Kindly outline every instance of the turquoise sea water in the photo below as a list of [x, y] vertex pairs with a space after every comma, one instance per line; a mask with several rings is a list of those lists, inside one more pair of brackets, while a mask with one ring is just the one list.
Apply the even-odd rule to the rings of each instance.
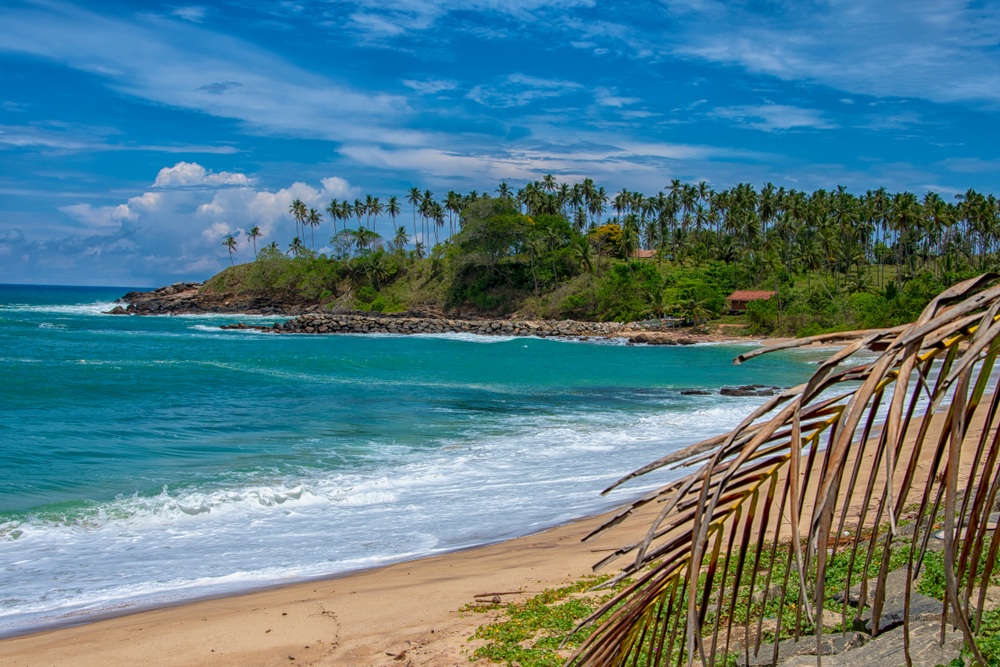
[[809, 376], [816, 353], [778, 353], [733, 368], [731, 358], [748, 346], [651, 347], [478, 336], [278, 335], [217, 329], [223, 323], [254, 318], [226, 316], [122, 317], [100, 315], [129, 288], [0, 286], [0, 636], [99, 614], [326, 575], [518, 536], [612, 507], [669, 478], [656, 474], [603, 498], [598, 492], [616, 478], [670, 451], [731, 428], [765, 399], [679, 395], [682, 389], [753, 383], [792, 385]]

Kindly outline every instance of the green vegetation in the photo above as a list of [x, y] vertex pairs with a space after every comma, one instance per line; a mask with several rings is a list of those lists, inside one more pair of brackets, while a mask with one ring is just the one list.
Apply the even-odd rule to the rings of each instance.
[[[594, 587], [610, 579], [610, 575], [588, 575], [559, 588], [548, 589], [524, 602], [503, 605], [470, 605], [459, 611], [480, 613], [502, 610], [497, 618], [480, 626], [469, 639], [488, 642], [474, 651], [470, 660], [485, 658], [494, 663], [527, 667], [559, 667], [587, 636], [588, 630], [570, 634], [579, 622], [598, 610], [618, 592], [633, 583], [633, 578], [626, 578], [605, 589], [591, 591]], [[727, 570], [718, 590], [727, 591], [720, 610], [717, 598], [710, 601], [704, 627], [709, 631], [705, 641], [710, 642], [712, 627], [726, 628], [731, 617], [735, 628], [756, 628], [756, 618], [793, 618], [800, 612], [796, 591], [800, 582], [788, 542], [779, 545], [767, 544], [764, 550], [770, 557], [754, 571], [747, 569], [740, 577], [736, 604], [730, 605], [736, 574]], [[850, 548], [840, 550], [827, 564], [825, 590], [824, 634], [841, 633], [844, 604], [833, 597], [847, 588], [849, 571], [851, 587], [878, 576], [885, 537], [877, 540], [874, 558], [866, 570], [864, 554], [868, 545], [863, 543], [859, 556], [852, 561]], [[925, 554], [921, 575], [913, 591], [943, 601], [945, 594], [943, 555], [939, 552], [930, 551]], [[1000, 664], [1000, 609], [983, 613], [981, 636], [977, 638], [977, 645], [991, 664]], [[669, 664], [684, 664], [682, 617], [673, 651], [659, 641], [646, 641], [642, 652]], [[730, 635], [729, 653], [725, 656], [726, 631], [719, 633], [716, 659], [719, 664], [734, 665], [743, 649], [733, 646], [740, 632]], [[890, 548], [889, 571], [906, 566], [911, 545], [910, 539], [895, 540]], [[762, 624], [761, 651], [771, 651], [775, 637], [774, 621]], [[791, 639], [795, 634], [790, 626], [783, 626], [780, 640]], [[849, 629], [857, 608], [848, 605], [846, 610]], [[814, 630], [806, 624], [801, 630], [806, 642]], [[616, 605], [598, 620], [597, 625], [617, 610]], [[1000, 584], [1000, 576], [994, 574], [990, 584]], [[874, 590], [868, 590], [868, 606], [872, 603]], [[685, 596], [678, 607], [687, 609]], [[884, 525], [880, 533], [884, 536], [890, 526]], [[765, 594], [765, 586], [770, 586], [772, 594]], [[639, 659], [638, 665], [651, 664]]]
[[[839, 330], [889, 326], [911, 321], [932, 296], [961, 279], [1000, 266], [1000, 234], [997, 199], [970, 191], [951, 203], [930, 192], [921, 200], [911, 193], [891, 194], [881, 189], [858, 197], [841, 188], [809, 194], [767, 185], [758, 191], [746, 183], [720, 192], [674, 180], [665, 192], [650, 196], [624, 190], [612, 197], [589, 179], [569, 186], [548, 176], [513, 193], [506, 181], [493, 193], [449, 194], [438, 202], [432, 192], [412, 188], [404, 199], [412, 208], [412, 231], [396, 221], [402, 213], [397, 197], [331, 202], [325, 209], [334, 227], [326, 254], [316, 254], [316, 236], [323, 214], [296, 199], [289, 210], [296, 223], [296, 235], [283, 255], [275, 242], [257, 253], [258, 227], [245, 233], [260, 267], [234, 266], [210, 281], [209, 289], [320, 298], [350, 307], [387, 312], [426, 308], [495, 315], [623, 321], [674, 315], [693, 323], [719, 322], [726, 314], [725, 297], [736, 288], [775, 291], [767, 302], [753, 302], [745, 315], [731, 320], [753, 334], [806, 335]], [[375, 221], [388, 216], [394, 230], [391, 240], [375, 233]], [[224, 244], [233, 256], [239, 238], [228, 236]]]

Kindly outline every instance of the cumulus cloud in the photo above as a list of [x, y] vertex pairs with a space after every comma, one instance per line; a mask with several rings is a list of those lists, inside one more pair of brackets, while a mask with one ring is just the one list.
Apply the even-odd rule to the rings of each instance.
[[190, 163], [181, 161], [173, 166], [161, 169], [153, 183], [154, 187], [163, 187], [209, 185], [213, 186], [228, 185], [246, 186], [250, 184], [249, 179], [243, 174], [227, 172], [212, 173], [197, 163]]
[[137, 214], [131, 211], [126, 203], [115, 206], [95, 206], [88, 204], [76, 204], [67, 206], [59, 207], [59, 210], [92, 228], [119, 228], [122, 222], [137, 219]]

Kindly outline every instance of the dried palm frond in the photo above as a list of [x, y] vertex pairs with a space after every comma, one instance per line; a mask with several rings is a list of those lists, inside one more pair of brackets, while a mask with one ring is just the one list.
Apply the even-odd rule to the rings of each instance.
[[[909, 601], [936, 521], [943, 522], [946, 595], [941, 622], [957, 624], [979, 663], [983, 663], [974, 641], [1000, 546], [1000, 528], [988, 526], [1000, 482], [996, 421], [1000, 392], [986, 393], [1000, 345], [1000, 288], [993, 273], [954, 285], [932, 300], [915, 322], [896, 328], [812, 336], [737, 356], [737, 364], [763, 353], [818, 343], [837, 343], [845, 346], [823, 362], [809, 381], [773, 397], [731, 432], [668, 455], [617, 481], [608, 491], [637, 476], [667, 467], [697, 466], [696, 471], [632, 502], [585, 540], [618, 524], [641, 507], [654, 502], [662, 506], [642, 540], [623, 547], [596, 565], [595, 570], [625, 555], [632, 559], [607, 585], [627, 586], [577, 628], [591, 633], [567, 663], [572, 665], [713, 664], [738, 650], [743, 665], [764, 649], [778, 659], [779, 638], [814, 633], [820, 642], [831, 594], [826, 585], [830, 564], [848, 562], [843, 604], [836, 615], [845, 630], [871, 605], [871, 629], [879, 633], [891, 553], [907, 545], [904, 635], [909, 637]], [[863, 566], [857, 611], [849, 618], [847, 602], [852, 573]], [[881, 353], [873, 361], [844, 368], [840, 365], [862, 349]], [[902, 538], [898, 531], [903, 515], [914, 522], [912, 537]], [[868, 567], [879, 563], [873, 591], [868, 590]], [[765, 620], [765, 608], [777, 617]]]

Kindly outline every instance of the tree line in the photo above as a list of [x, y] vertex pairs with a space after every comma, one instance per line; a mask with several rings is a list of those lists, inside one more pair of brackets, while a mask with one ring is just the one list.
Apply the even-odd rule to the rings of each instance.
[[[891, 193], [882, 188], [857, 195], [841, 187], [809, 193], [767, 184], [758, 190], [746, 182], [717, 192], [703, 182], [694, 185], [674, 180], [654, 196], [624, 189], [612, 195], [589, 179], [574, 184], [560, 183], [550, 174], [515, 191], [504, 180], [493, 193], [473, 191], [463, 195], [451, 190], [439, 201], [432, 191], [412, 187], [404, 198], [412, 209], [412, 231], [396, 223], [403, 209], [396, 195], [384, 199], [371, 195], [352, 201], [333, 199], [324, 211], [335, 229], [331, 243], [348, 237], [366, 246], [382, 240], [375, 230], [378, 219], [390, 219], [394, 244], [412, 245], [417, 257], [424, 256], [432, 235], [436, 246], [462, 229], [462, 213], [472, 201], [493, 197], [512, 203], [526, 215], [559, 215], [568, 220], [576, 232], [591, 235], [607, 224], [626, 257], [641, 249], [653, 250], [660, 261], [715, 260], [739, 264], [753, 275], [780, 267], [789, 272], [820, 271], [837, 283], [848, 279], [855, 285], [871, 280], [884, 285], [887, 265], [898, 267], [893, 276], [900, 283], [924, 266], [942, 274], [968, 267], [984, 270], [995, 260], [1000, 244], [1000, 211], [996, 197], [969, 190], [950, 201], [931, 191], [920, 197], [910, 192]], [[295, 223], [295, 235], [287, 251], [297, 255], [306, 249], [307, 239], [315, 251], [315, 232], [323, 224], [324, 213], [296, 199], [288, 210]], [[261, 231], [256, 225], [245, 233], [254, 250]], [[231, 234], [222, 242], [233, 254], [239, 241]], [[352, 230], [354, 220], [368, 235]]]

